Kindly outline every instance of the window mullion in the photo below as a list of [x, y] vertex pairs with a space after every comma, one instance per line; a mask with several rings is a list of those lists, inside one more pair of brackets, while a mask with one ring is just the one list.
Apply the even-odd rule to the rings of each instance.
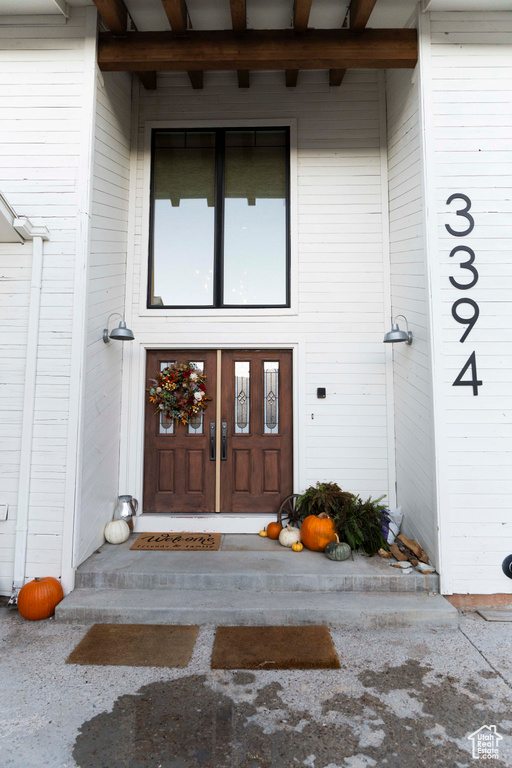
[[216, 130], [216, 137], [215, 170], [215, 231], [214, 254], [214, 303], [217, 308], [223, 306], [223, 279], [224, 223], [224, 198], [225, 182], [224, 178], [225, 168], [225, 134], [224, 130]]

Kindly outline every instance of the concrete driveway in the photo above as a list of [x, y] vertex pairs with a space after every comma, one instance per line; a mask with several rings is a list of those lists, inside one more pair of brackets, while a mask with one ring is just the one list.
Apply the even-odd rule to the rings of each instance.
[[468, 736], [482, 727], [496, 725], [498, 757], [483, 764], [512, 766], [512, 623], [488, 623], [473, 613], [461, 617], [460, 630], [371, 630], [330, 628], [342, 667], [339, 671], [228, 672], [209, 669], [215, 627], [202, 626], [189, 667], [181, 669], [75, 666], [63, 663], [89, 627], [42, 622], [26, 622], [16, 613], [3, 607], [0, 611], [0, 765], [4, 768], [151, 768], [363, 768], [370, 766], [452, 768], [477, 765]]

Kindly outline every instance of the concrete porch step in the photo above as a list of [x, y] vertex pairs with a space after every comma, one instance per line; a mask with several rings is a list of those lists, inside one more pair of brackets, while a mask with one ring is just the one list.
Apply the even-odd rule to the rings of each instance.
[[398, 627], [415, 626], [429, 628], [457, 628], [457, 610], [440, 595], [382, 592], [377, 594], [348, 592], [334, 593], [244, 591], [143, 589], [78, 589], [67, 596], [56, 608], [55, 621], [69, 623], [130, 623], [153, 624], [282, 625], [324, 624], [352, 627]]
[[305, 550], [295, 553], [273, 541], [250, 535], [223, 536], [220, 550], [213, 552], [145, 551], [129, 550], [134, 538], [119, 546], [105, 544], [77, 569], [75, 589], [162, 589], [212, 591], [315, 592], [379, 592], [436, 593], [440, 590], [438, 574], [423, 575], [416, 571], [406, 575], [377, 556], [370, 558], [360, 554], [344, 562], [333, 562], [322, 554]]

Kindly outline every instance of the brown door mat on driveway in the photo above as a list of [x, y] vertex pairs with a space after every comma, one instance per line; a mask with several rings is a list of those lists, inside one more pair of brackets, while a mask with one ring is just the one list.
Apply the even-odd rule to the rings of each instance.
[[94, 665], [152, 666], [159, 667], [186, 667], [192, 654], [198, 632], [198, 626], [151, 625], [141, 624], [94, 624], [65, 662], [69, 664]]
[[327, 626], [244, 626], [240, 627], [217, 627], [211, 665], [213, 669], [339, 669], [340, 664]]

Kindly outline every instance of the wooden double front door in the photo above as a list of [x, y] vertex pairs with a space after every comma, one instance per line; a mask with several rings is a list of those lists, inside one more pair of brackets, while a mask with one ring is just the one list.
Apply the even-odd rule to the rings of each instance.
[[151, 350], [147, 356], [146, 389], [150, 388], [157, 372], [173, 363], [195, 363], [206, 375], [207, 396], [211, 398], [204, 413], [187, 424], [162, 418], [146, 396], [144, 471], [144, 512], [191, 513], [230, 512], [276, 512], [285, 497], [293, 492], [292, 377], [292, 350]]

